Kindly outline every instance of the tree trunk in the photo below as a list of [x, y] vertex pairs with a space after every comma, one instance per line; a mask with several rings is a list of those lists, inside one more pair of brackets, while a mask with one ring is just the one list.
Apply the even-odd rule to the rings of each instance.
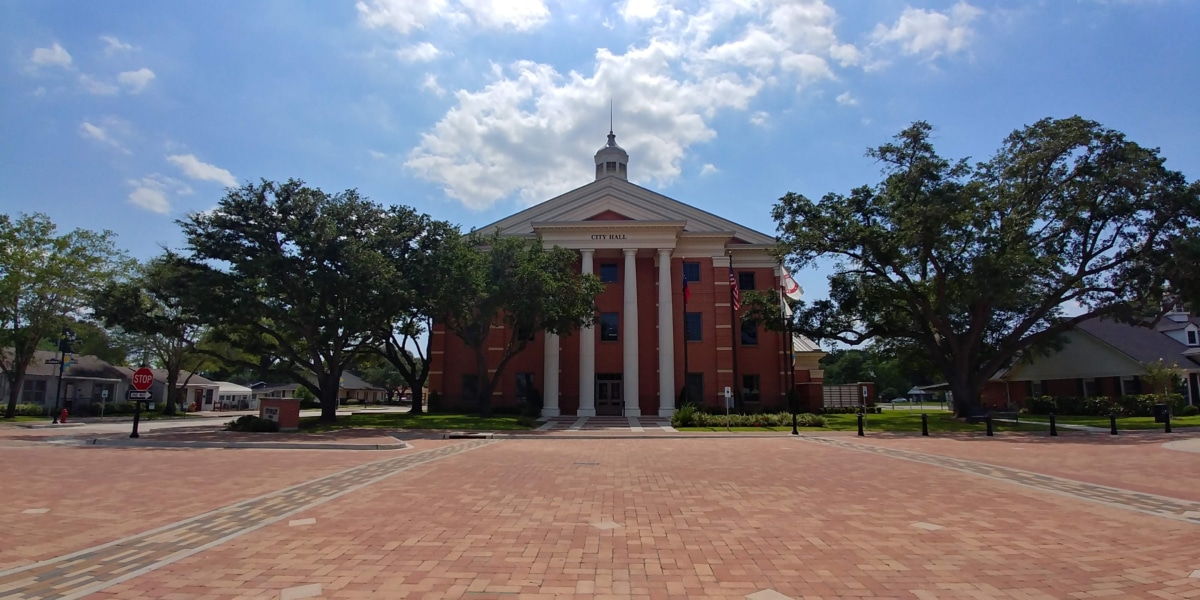
[[968, 374], [958, 372], [946, 374], [952, 396], [955, 418], [965, 418], [969, 416], [972, 410], [978, 406], [982, 389], [976, 378]]
[[423, 414], [423, 391], [421, 387], [414, 387], [411, 394], [412, 402], [410, 412], [410, 414]]
[[23, 373], [17, 372], [16, 383], [9, 379], [9, 384], [7, 404], [5, 412], [5, 418], [15, 418], [16, 414], [16, 407], [20, 392], [23, 379]]
[[177, 398], [180, 391], [177, 386], [179, 376], [179, 372], [178, 368], [169, 368], [167, 374], [167, 381], [163, 414], [167, 416], [172, 416], [176, 414], [177, 406]]
[[319, 380], [320, 393], [321, 415], [318, 422], [325, 423], [335, 423], [337, 418], [336, 412], [338, 403], [338, 394], [340, 387], [341, 373], [330, 373], [324, 378]]

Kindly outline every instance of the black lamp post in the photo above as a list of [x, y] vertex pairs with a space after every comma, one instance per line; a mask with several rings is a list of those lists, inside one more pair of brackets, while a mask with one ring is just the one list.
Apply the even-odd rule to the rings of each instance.
[[58, 345], [60, 355], [58, 363], [59, 369], [56, 387], [55, 404], [52, 423], [59, 424], [59, 407], [61, 399], [61, 393], [62, 379], [66, 363], [65, 354], [73, 351], [73, 345], [76, 339], [76, 335], [70, 328], [64, 327], [62, 330]]

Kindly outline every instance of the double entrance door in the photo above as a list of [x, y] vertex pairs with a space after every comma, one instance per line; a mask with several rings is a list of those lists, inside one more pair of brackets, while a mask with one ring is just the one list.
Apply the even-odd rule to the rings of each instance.
[[624, 416], [623, 382], [621, 374], [596, 374], [596, 380], [595, 407], [597, 416]]

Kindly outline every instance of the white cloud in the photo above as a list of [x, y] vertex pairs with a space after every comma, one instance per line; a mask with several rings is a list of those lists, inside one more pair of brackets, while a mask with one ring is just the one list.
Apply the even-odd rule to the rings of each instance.
[[757, 111], [751, 115], [749, 119], [750, 123], [756, 126], [765, 126], [768, 120], [770, 115], [766, 112], [762, 111]]
[[846, 91], [836, 97], [836, 102], [841, 105], [848, 106], [854, 106], [858, 104], [858, 100], [853, 97], [849, 91]]
[[111, 136], [107, 130], [103, 127], [85, 121], [80, 125], [79, 134], [85, 138], [94, 140], [109, 145], [126, 154], [131, 153]]
[[132, 45], [121, 41], [117, 38], [113, 36], [108, 36], [106, 35], [99, 38], [106, 43], [105, 52], [106, 56], [121, 52], [130, 51], [134, 49]]
[[138, 179], [131, 179], [126, 182], [135, 188], [128, 196], [130, 203], [141, 208], [160, 214], [167, 214], [171, 209], [170, 194], [179, 195], [187, 195], [193, 193], [191, 188], [174, 179], [156, 174]]
[[372, 149], [368, 149], [368, 153], [373, 159], [380, 160], [387, 158], [387, 154]]
[[511, 29], [526, 31], [538, 28], [548, 21], [550, 14], [543, 0], [361, 0], [355, 4], [361, 20], [367, 26], [373, 28], [389, 28], [406, 35], [414, 30], [424, 29], [438, 21], [444, 21], [454, 25], [469, 23], [488, 29]]
[[702, 176], [718, 173], [719, 169], [714, 165], [710, 163], [705, 163], [702, 167], [699, 174]]
[[30, 61], [35, 67], [54, 66], [65, 68], [69, 68], [72, 63], [72, 57], [60, 44], [54, 43], [50, 48], [36, 48], [31, 55]]
[[395, 52], [400, 61], [409, 62], [429, 62], [433, 60], [442, 53], [437, 47], [428, 42], [422, 42]]
[[84, 89], [88, 92], [95, 95], [114, 95], [119, 92], [119, 88], [114, 84], [100, 80], [86, 74], [79, 75], [79, 82]]
[[443, 97], [446, 93], [445, 89], [441, 87], [435, 74], [427, 73], [422, 82], [420, 88], [429, 91], [439, 97]]
[[873, 46], [898, 45], [905, 55], [923, 55], [927, 58], [931, 59], [944, 54], [954, 54], [965, 48], [974, 32], [969, 24], [983, 14], [982, 10], [961, 0], [945, 13], [929, 10], [907, 7], [895, 23], [889, 28], [882, 24], [877, 25], [870, 37]]
[[204, 163], [191, 154], [167, 156], [167, 160], [179, 166], [185, 175], [193, 179], [204, 181], [213, 181], [228, 187], [236, 187], [237, 183], [236, 179], [229, 171], [211, 164]]
[[[643, 184], [667, 185], [681, 175], [684, 156], [692, 146], [716, 137], [709, 124], [721, 111], [747, 111], [751, 101], [767, 88], [789, 83], [808, 85], [838, 79], [834, 69], [860, 65], [866, 61], [863, 51], [838, 39], [835, 29], [838, 14], [822, 0], [746, 0], [707, 3], [686, 13], [664, 1], [627, 0], [617, 5], [623, 17], [637, 27], [640, 40], [620, 50], [597, 49], [591, 68], [562, 71], [548, 64], [526, 61], [493, 66], [489, 80], [479, 88], [453, 90], [454, 104], [409, 153], [405, 165], [418, 176], [442, 186], [447, 196], [480, 211], [513, 196], [530, 205], [587, 182], [595, 173], [588, 167], [591, 155], [602, 145], [607, 128], [608, 98], [615, 99], [617, 141], [631, 153], [630, 179]], [[374, 9], [388, 5], [392, 21], [407, 23], [408, 31], [417, 27], [410, 9], [401, 20], [395, 8], [409, 3], [373, 2]], [[385, 14], [359, 3], [365, 24]], [[769, 115], [760, 111], [747, 117], [755, 125], [765, 126]], [[451, 12], [464, 3], [441, 2], [443, 12]], [[423, 89], [437, 90], [435, 77], [427, 76]]]
[[155, 74], [149, 68], [142, 68], [135, 71], [120, 72], [117, 77], [118, 82], [128, 87], [131, 93], [136, 94], [141, 92], [149, 82], [155, 79]]

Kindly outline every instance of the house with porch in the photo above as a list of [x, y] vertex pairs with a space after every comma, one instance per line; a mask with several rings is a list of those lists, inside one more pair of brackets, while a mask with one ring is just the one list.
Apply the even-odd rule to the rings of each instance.
[[[56, 351], [36, 351], [33, 362], [29, 367], [22, 382], [18, 403], [43, 405], [49, 411], [56, 407], [65, 408], [72, 413], [91, 403], [123, 401], [131, 380], [130, 374], [92, 355], [75, 355], [69, 354], [65, 356], [60, 388], [59, 381], [60, 354]], [[8, 391], [6, 378], [0, 378], [0, 398], [7, 398]]]
[[[219, 387], [217, 383], [185, 370], [180, 370], [176, 386], [182, 390], [182, 394], [179, 398], [179, 404], [189, 412], [214, 410], [214, 402], [219, 393]], [[160, 403], [166, 401], [167, 369], [152, 369], [154, 381], [150, 389], [152, 396], [152, 402]], [[133, 373], [138, 369], [129, 367], [115, 367], [125, 374], [126, 378], [131, 380]]]

